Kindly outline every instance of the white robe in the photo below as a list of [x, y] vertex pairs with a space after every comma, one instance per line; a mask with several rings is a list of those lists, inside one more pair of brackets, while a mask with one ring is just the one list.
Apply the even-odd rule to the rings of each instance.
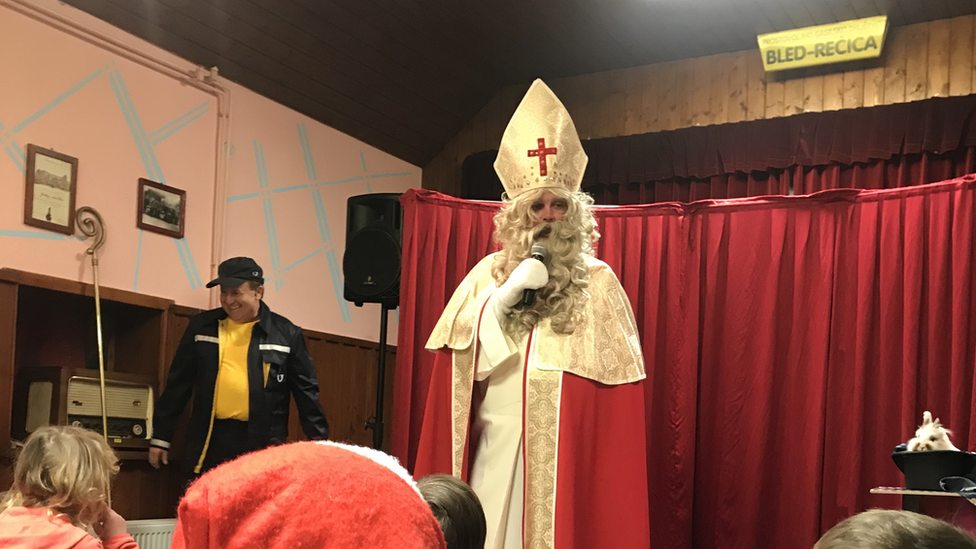
[[469, 480], [472, 488], [480, 499], [486, 515], [487, 531], [485, 549], [522, 549], [524, 465], [522, 447], [522, 411], [524, 347], [528, 336], [522, 338], [518, 345], [504, 332], [495, 316], [487, 312], [483, 317], [479, 334], [480, 350], [477, 370], [475, 374], [476, 389], [485, 393], [477, 412], [475, 428], [479, 435]]

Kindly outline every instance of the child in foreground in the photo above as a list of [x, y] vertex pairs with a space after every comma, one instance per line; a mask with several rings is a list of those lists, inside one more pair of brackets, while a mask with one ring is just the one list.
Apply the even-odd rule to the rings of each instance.
[[118, 471], [117, 456], [98, 433], [71, 426], [46, 426], [35, 430], [27, 439], [16, 461], [13, 484], [0, 502], [0, 546], [9, 549], [138, 549], [138, 545], [127, 532], [125, 520], [107, 505], [111, 479]]

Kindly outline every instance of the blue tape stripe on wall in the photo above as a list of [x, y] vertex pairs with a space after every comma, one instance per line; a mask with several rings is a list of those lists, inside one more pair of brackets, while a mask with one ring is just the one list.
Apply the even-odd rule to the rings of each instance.
[[[187, 240], [185, 237], [180, 239], [176, 239], [178, 246], [182, 246], [185, 251], [185, 254], [190, 266], [190, 270], [193, 275], [193, 279], [196, 288], [202, 286], [202, 282], [199, 277], [198, 269], [197, 269]], [[191, 288], [194, 287], [191, 282]]]
[[[117, 69], [109, 73], [110, 83], [130, 130], [131, 135], [142, 158], [148, 177], [166, 185], [165, 178], [160, 167], [152, 145], [146, 133], [126, 87], [121, 73]], [[175, 238], [174, 244], [192, 290], [200, 286], [198, 273], [188, 245], [185, 250]], [[141, 258], [142, 230], [140, 236], [137, 251], [134, 278], [133, 291], [137, 291], [138, 285], [138, 275]]]
[[136, 258], [134, 274], [133, 292], [137, 292], [140, 263], [141, 255], [141, 248], [144, 230], [140, 229], [139, 234], [137, 248]]
[[23, 149], [15, 140], [11, 140], [11, 145], [14, 151], [18, 156], [22, 162], [26, 165], [26, 157]]
[[363, 171], [365, 174], [368, 170], [367, 169], [366, 162], [363, 151], [359, 151]]
[[148, 159], [147, 154], [140, 141], [131, 116], [129, 112], [118, 85], [114, 72], [109, 74], [109, 81], [126, 121], [133, 139], [139, 152], [143, 162], [147, 177], [153, 178], [152, 164]]
[[298, 185], [287, 187], [272, 189], [271, 193], [275, 194], [297, 190], [308, 188], [310, 186], [307, 184]]
[[25, 174], [25, 167], [19, 156], [12, 150], [11, 146], [7, 145], [4, 148], [6, 152], [11, 159], [14, 163], [17, 168], [21, 173], [21, 174]]
[[118, 81], [121, 91], [125, 99], [131, 110], [133, 120], [135, 123], [135, 128], [149, 155], [150, 160], [160, 183], [167, 184], [152, 147], [148, 136], [145, 131], [128, 91], [121, 73], [117, 68], [114, 72]]
[[74, 94], [97, 77], [102, 74], [103, 69], [98, 69], [93, 73], [45, 106], [11, 129], [11, 132], [16, 134], [22, 130], [31, 123], [60, 103]]
[[351, 317], [348, 305], [343, 296], [343, 285], [340, 271], [337, 264], [335, 251], [332, 247], [331, 236], [328, 226], [327, 216], [321, 194], [320, 190], [316, 189], [312, 193], [313, 202], [317, 218], [320, 235], [326, 255], [330, 274], [340, 311], [344, 322], [351, 322]]
[[259, 197], [261, 193], [254, 192], [256, 193], [249, 193], [240, 195], [232, 196], [227, 198], [227, 202], [232, 202], [246, 199]]
[[340, 310], [344, 323], [349, 323], [352, 321], [348, 303], [343, 296], [344, 292], [340, 268], [336, 257], [336, 253], [334, 249], [327, 250], [327, 257], [332, 277], [334, 282], [333, 286], [339, 303]]
[[166, 139], [209, 112], [209, 108], [204, 110], [191, 117], [179, 124], [175, 126], [160, 136], [156, 137], [153, 142], [154, 145], [160, 143]]
[[368, 175], [369, 179], [376, 179], [393, 177], [408, 176], [412, 174], [412, 172], [404, 172], [400, 173], [390, 173], [384, 174]]
[[298, 124], [298, 131], [306, 163], [307, 173], [309, 180], [314, 182], [317, 178], [317, 174], [314, 162], [314, 158], [310, 144], [309, 138], [307, 134], [307, 130], [305, 124]]
[[46, 240], [65, 240], [65, 235], [56, 233], [25, 231], [5, 230], [0, 230], [0, 236], [41, 239]]
[[288, 266], [284, 268], [285, 273], [286, 272], [297, 266], [301, 264], [322, 252], [322, 249], [318, 249]]
[[150, 133], [150, 137], [155, 137], [159, 134], [167, 130], [171, 126], [178, 123], [185, 118], [192, 115], [201, 109], [205, 108], [209, 108], [209, 100], [195, 107], [186, 113], [179, 116], [175, 119]]

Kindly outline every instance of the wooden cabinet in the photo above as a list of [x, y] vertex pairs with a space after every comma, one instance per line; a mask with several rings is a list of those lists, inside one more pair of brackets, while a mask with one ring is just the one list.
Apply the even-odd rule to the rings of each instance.
[[[47, 379], [52, 388], [51, 415], [60, 423], [67, 423], [71, 404], [65, 401], [69, 379], [98, 378], [98, 352], [93, 285], [9, 269], [0, 269], [0, 448], [10, 448], [12, 435], [18, 439], [24, 437], [27, 396], [24, 380]], [[116, 289], [100, 287], [104, 359], [107, 378], [120, 383], [151, 386], [154, 396], [158, 397], [167, 367], [168, 326], [174, 301]], [[181, 481], [179, 471], [173, 468], [156, 471], [147, 465], [147, 443], [117, 438], [110, 440], [122, 460], [120, 473], [115, 483], [114, 500], [116, 510], [128, 519], [173, 517]], [[0, 463], [0, 491], [8, 488], [11, 477], [11, 460], [6, 456]], [[149, 405], [141, 401], [131, 405], [136, 408]], [[90, 388], [80, 387], [82, 395]]]

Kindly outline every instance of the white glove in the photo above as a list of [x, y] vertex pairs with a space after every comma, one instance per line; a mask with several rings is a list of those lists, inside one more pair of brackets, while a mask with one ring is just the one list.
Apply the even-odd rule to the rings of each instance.
[[549, 279], [548, 269], [544, 263], [534, 258], [527, 258], [518, 265], [503, 285], [495, 290], [492, 296], [493, 308], [497, 318], [503, 318], [522, 300], [524, 290], [536, 290], [546, 285]]

